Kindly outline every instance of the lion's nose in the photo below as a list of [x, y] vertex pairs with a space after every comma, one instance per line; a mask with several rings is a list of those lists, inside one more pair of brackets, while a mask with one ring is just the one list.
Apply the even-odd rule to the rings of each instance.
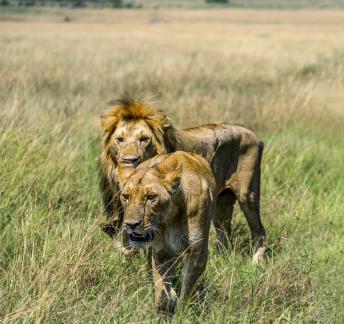
[[139, 158], [137, 157], [125, 157], [127, 158], [123, 158], [123, 160], [126, 164], [127, 163], [135, 165], [138, 164], [139, 160]]
[[134, 220], [132, 221], [125, 221], [125, 225], [132, 230], [134, 230], [139, 226], [140, 226], [142, 222], [141, 220], [139, 221]]

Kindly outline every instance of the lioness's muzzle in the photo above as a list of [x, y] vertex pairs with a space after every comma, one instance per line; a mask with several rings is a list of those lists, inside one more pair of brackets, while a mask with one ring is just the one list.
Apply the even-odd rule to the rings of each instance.
[[130, 221], [125, 221], [126, 230], [130, 233], [129, 234], [134, 231], [139, 229], [141, 224], [142, 224], [142, 220], [134, 220]]
[[154, 236], [154, 234], [152, 231], [148, 230], [142, 235], [137, 235], [137, 234], [133, 232], [134, 233], [129, 234], [129, 241], [131, 245], [135, 248], [140, 248], [145, 246], [145, 244], [153, 240]]

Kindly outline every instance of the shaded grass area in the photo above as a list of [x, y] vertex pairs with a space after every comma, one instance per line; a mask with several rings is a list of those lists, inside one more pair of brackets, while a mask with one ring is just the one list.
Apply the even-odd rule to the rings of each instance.
[[[179, 309], [174, 322], [255, 322], [259, 320], [340, 322], [343, 318], [344, 275], [343, 271], [344, 237], [343, 169], [344, 151], [341, 106], [335, 101], [327, 101], [326, 88], [335, 92], [343, 86], [343, 47], [325, 46], [318, 52], [322, 39], [303, 37], [304, 51], [299, 52], [299, 43], [291, 32], [288, 38], [295, 47], [284, 57], [284, 50], [291, 43], [266, 29], [268, 38], [250, 37], [238, 48], [241, 36], [230, 40], [224, 36], [196, 38], [198, 30], [190, 31], [192, 38], [188, 39], [173, 30], [160, 30], [168, 39], [148, 30], [148, 37], [135, 30], [131, 39], [126, 38], [126, 29], [106, 34], [91, 33], [87, 36], [76, 26], [66, 31], [50, 31], [37, 36], [30, 29], [0, 33], [0, 43], [4, 49], [0, 54], [0, 246], [0, 318], [6, 322], [24, 321], [33, 322], [93, 322], [103, 321], [154, 322], [153, 287], [147, 275], [144, 255], [138, 254], [133, 258], [126, 258], [114, 252], [110, 242], [98, 229], [97, 221], [102, 215], [97, 176], [97, 158], [100, 147], [97, 119], [106, 102], [128, 87], [156, 94], [157, 105], [169, 111], [177, 126], [182, 127], [212, 121], [241, 122], [256, 131], [265, 143], [262, 171], [262, 220], [267, 230], [269, 250], [265, 264], [259, 267], [251, 266], [248, 227], [239, 209], [235, 211], [232, 250], [219, 255], [214, 248], [215, 237], [212, 231], [209, 261], [198, 297], [184, 310]], [[175, 45], [172, 52], [165, 51], [166, 46]], [[275, 44], [272, 50], [264, 48], [268, 44]]]

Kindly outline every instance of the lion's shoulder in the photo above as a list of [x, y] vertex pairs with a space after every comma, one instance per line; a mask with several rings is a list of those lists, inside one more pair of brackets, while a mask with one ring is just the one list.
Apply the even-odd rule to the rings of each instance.
[[177, 151], [175, 152], [154, 157], [153, 165], [157, 168], [161, 175], [161, 178], [167, 177], [171, 173], [178, 173], [182, 184], [181, 188], [184, 193], [189, 196], [190, 194], [199, 195], [205, 194], [208, 196], [210, 191], [212, 196], [215, 192], [215, 179], [209, 163], [200, 155], [193, 153], [181, 151]]

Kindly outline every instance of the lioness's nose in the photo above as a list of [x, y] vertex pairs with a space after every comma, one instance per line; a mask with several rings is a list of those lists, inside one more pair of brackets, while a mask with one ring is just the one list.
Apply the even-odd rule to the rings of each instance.
[[125, 221], [125, 225], [129, 228], [133, 230], [137, 227], [141, 225], [142, 221], [141, 220], [139, 221], [134, 220], [132, 221]]

